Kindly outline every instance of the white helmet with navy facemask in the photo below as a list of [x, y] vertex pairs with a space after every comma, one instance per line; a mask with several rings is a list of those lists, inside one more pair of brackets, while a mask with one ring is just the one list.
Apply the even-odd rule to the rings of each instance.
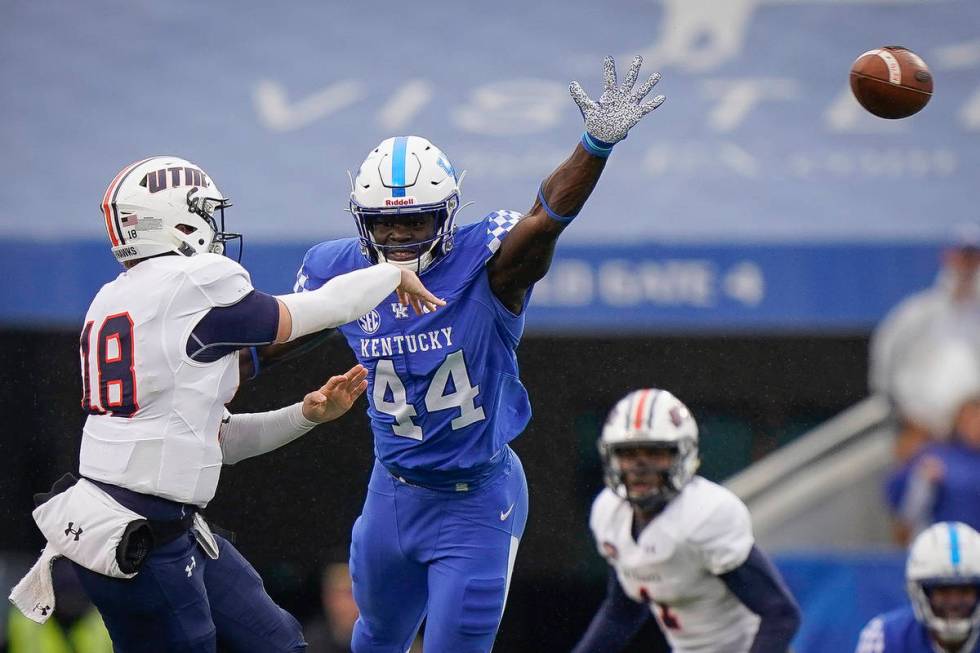
[[933, 525], [918, 535], [911, 546], [906, 568], [907, 589], [917, 619], [941, 640], [948, 643], [964, 642], [969, 639], [976, 640], [980, 631], [980, 601], [975, 600], [971, 610], [963, 610], [967, 614], [950, 616], [937, 614], [930, 595], [936, 588], [973, 586], [976, 595], [980, 594], [980, 533], [960, 522], [942, 522]]
[[[352, 179], [350, 209], [357, 223], [363, 252], [374, 262], [386, 261], [411, 270], [421, 272], [452, 249], [456, 214], [460, 207], [459, 188], [460, 179], [445, 154], [426, 139], [416, 136], [405, 136], [386, 139], [369, 154]], [[373, 236], [373, 222], [380, 219], [392, 219], [417, 217], [421, 215], [432, 215], [434, 219], [434, 233], [432, 237], [418, 242], [394, 245], [379, 244]], [[416, 256], [409, 261], [392, 260], [388, 255], [393, 249], [404, 250], [415, 249]]]
[[170, 253], [190, 256], [204, 252], [223, 253], [227, 242], [241, 239], [241, 235], [224, 232], [224, 209], [230, 205], [211, 179], [199, 166], [178, 157], [156, 156], [128, 165], [117, 174], [104, 193], [101, 209], [113, 253], [120, 262], [135, 260]]
[[[621, 498], [644, 510], [658, 510], [679, 494], [695, 474], [700, 462], [698, 456], [698, 427], [688, 408], [668, 391], [649, 388], [633, 391], [618, 402], [609, 413], [598, 443], [599, 452], [602, 460], [606, 485]], [[655, 470], [661, 477], [661, 484], [640, 495], [631, 494], [626, 485], [618, 452], [645, 446], [651, 449], [666, 449], [672, 451], [672, 461], [668, 468]]]

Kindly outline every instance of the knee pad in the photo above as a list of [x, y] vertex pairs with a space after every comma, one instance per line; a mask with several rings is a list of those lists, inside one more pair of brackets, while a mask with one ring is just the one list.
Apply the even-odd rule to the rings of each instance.
[[461, 606], [460, 623], [460, 633], [471, 636], [481, 636], [494, 633], [498, 627], [502, 616], [506, 589], [506, 581], [503, 577], [491, 579], [473, 579], [469, 581], [465, 589]]

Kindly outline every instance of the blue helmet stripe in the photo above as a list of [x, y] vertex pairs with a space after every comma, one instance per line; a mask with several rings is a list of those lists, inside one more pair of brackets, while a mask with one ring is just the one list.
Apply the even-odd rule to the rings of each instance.
[[951, 556], [952, 565], [955, 569], [960, 563], [960, 549], [958, 539], [958, 534], [955, 523], [949, 522], [947, 525], [949, 529]]
[[392, 197], [404, 197], [406, 193], [405, 185], [406, 165], [407, 137], [396, 137], [393, 148], [392, 159]]

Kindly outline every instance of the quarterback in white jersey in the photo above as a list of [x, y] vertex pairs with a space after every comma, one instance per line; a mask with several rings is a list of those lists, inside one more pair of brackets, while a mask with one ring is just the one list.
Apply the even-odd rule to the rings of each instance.
[[750, 516], [744, 504], [728, 490], [694, 474], [698, 466], [697, 425], [687, 408], [666, 390], [644, 389], [627, 394], [611, 411], [599, 442], [607, 486], [594, 501], [589, 522], [599, 552], [611, 566], [607, 598], [574, 651], [578, 653], [621, 651], [653, 613], [675, 653], [774, 653], [786, 651], [799, 623], [799, 610], [774, 567], [754, 544]]
[[[229, 651], [298, 651], [306, 647], [297, 621], [269, 599], [256, 572], [228, 541], [212, 535], [196, 512], [214, 497], [221, 466], [270, 451], [343, 414], [367, 387], [366, 370], [358, 365], [309, 394], [299, 403], [268, 413], [232, 415], [224, 409], [239, 387], [241, 354], [258, 366], [257, 347], [286, 342], [361, 318], [394, 291], [420, 314], [445, 304], [426, 290], [414, 273], [386, 264], [338, 277], [315, 292], [274, 297], [255, 290], [244, 267], [222, 255], [227, 241], [241, 237], [224, 231], [226, 199], [206, 173], [193, 163], [174, 157], [152, 157], [121, 169], [104, 193], [101, 209], [112, 251], [127, 270], [100, 290], [87, 312], [80, 340], [82, 407], [89, 415], [83, 430], [80, 458], [80, 478], [56, 487], [33, 514], [48, 542], [45, 554], [69, 556], [88, 595], [102, 614], [116, 651], [214, 651], [217, 640]], [[15, 602], [30, 618], [41, 622], [50, 611], [44, 601], [30, 602], [15, 588]], [[20, 584], [23, 593], [45, 584]]]

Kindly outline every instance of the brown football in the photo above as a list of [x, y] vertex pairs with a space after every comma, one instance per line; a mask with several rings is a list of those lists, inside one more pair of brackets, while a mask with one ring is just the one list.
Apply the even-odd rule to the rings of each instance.
[[854, 61], [850, 72], [850, 85], [855, 98], [866, 110], [879, 117], [891, 119], [905, 118], [918, 112], [930, 101], [933, 89], [933, 78], [925, 62], [911, 50], [900, 46], [886, 46], [863, 53]]

